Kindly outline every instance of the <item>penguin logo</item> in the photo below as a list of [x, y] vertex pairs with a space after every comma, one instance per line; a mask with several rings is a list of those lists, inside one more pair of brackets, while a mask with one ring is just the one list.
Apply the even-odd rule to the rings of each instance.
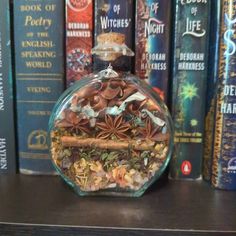
[[184, 161], [181, 166], [181, 170], [182, 174], [186, 176], [189, 175], [190, 175], [190, 174], [192, 170], [192, 166], [190, 162], [188, 161]]

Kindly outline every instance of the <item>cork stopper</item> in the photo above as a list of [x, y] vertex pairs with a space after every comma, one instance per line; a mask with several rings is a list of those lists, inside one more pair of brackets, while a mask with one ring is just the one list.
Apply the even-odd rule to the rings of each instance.
[[99, 35], [98, 34], [97, 41], [98, 42], [97, 46], [92, 49], [92, 54], [98, 55], [99, 58], [104, 61], [114, 61], [121, 56], [134, 56], [134, 52], [126, 46], [125, 41], [125, 35], [120, 33], [112, 32], [108, 32], [110, 33], [103, 33]]

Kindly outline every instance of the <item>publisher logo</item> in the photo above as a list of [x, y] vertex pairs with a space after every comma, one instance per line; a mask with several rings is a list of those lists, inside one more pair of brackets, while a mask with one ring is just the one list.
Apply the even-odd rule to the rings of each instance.
[[86, 7], [87, 9], [87, 7], [91, 1], [92, 0], [67, 0], [67, 2], [69, 6], [72, 10], [77, 11], [77, 12], [80, 11], [84, 10]]
[[188, 161], [184, 161], [181, 166], [181, 170], [183, 175], [189, 175], [190, 174], [192, 170], [192, 166], [190, 162]]
[[36, 130], [32, 132], [31, 132], [28, 138], [28, 148], [34, 150], [46, 150], [48, 149], [47, 140], [47, 132], [42, 130]]
[[227, 172], [232, 174], [236, 174], [236, 158], [231, 159], [228, 163], [228, 165]]

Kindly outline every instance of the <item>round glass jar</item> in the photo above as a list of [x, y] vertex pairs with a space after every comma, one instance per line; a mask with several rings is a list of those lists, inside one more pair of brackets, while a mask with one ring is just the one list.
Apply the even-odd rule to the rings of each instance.
[[144, 82], [133, 75], [124, 73], [119, 74], [109, 68], [97, 74], [92, 74], [77, 82], [63, 94], [57, 103], [52, 113], [49, 124], [50, 140], [50, 148], [53, 163], [56, 169], [65, 181], [72, 186], [75, 191], [80, 195], [101, 195], [132, 196], [136, 197], [141, 196], [150, 185], [160, 177], [169, 162], [173, 145], [173, 136], [172, 122], [167, 108], [164, 103], [154, 91]]

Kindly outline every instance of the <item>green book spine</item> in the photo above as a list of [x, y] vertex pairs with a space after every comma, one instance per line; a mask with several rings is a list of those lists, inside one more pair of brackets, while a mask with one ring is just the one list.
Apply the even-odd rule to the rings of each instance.
[[16, 173], [16, 164], [15, 141], [14, 113], [13, 100], [13, 91], [12, 68], [11, 48], [10, 31], [10, 7], [9, 0], [1, 0], [0, 3], [0, 173]]
[[170, 178], [179, 179], [200, 179], [202, 170], [203, 148], [203, 141], [206, 91], [207, 75], [208, 44], [210, 12], [210, 0], [195, 1], [175, 0], [175, 27], [173, 53], [173, 64], [172, 97], [172, 115], [175, 126], [175, 147], [170, 169]]

